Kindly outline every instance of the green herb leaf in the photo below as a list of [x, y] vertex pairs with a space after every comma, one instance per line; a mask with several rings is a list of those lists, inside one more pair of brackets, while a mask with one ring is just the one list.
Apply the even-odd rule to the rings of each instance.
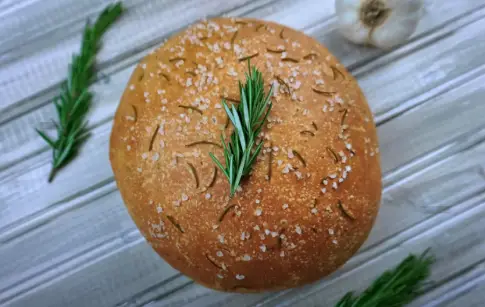
[[58, 116], [58, 123], [54, 123], [57, 129], [57, 140], [53, 141], [47, 134], [37, 129], [38, 134], [46, 141], [53, 150], [53, 166], [48, 181], [52, 181], [57, 171], [68, 163], [76, 154], [80, 146], [88, 135], [86, 130], [87, 124], [86, 117], [91, 105], [92, 93], [89, 92], [88, 88], [94, 77], [94, 69], [95, 55], [99, 48], [100, 40], [101, 36], [108, 28], [121, 14], [123, 10], [122, 4], [119, 2], [115, 4], [109, 5], [101, 12], [93, 26], [88, 22], [85, 27], [82, 40], [80, 54], [73, 55], [72, 62], [69, 66], [67, 80], [61, 85], [61, 93], [54, 102]]
[[264, 92], [264, 84], [262, 73], [255, 67], [250, 65], [250, 60], [248, 60], [248, 73], [245, 74], [246, 78], [245, 84], [239, 82], [240, 96], [241, 101], [237, 108], [233, 104], [230, 108], [223, 99], [222, 103], [228, 117], [234, 126], [234, 130], [230, 137], [230, 141], [226, 144], [223, 136], [222, 139], [222, 144], [224, 152], [225, 166], [211, 153], [209, 154], [217, 166], [218, 166], [228, 179], [230, 187], [230, 197], [234, 195], [244, 176], [248, 175], [255, 160], [261, 149], [262, 143], [256, 143], [257, 138], [268, 116], [272, 106], [270, 99], [272, 92], [272, 87], [266, 96]]
[[430, 276], [430, 267], [435, 259], [426, 251], [419, 256], [411, 255], [404, 259], [396, 268], [385, 272], [374, 281], [373, 284], [360, 295], [356, 296], [351, 292], [347, 293], [337, 304], [336, 307], [400, 307], [406, 305], [421, 294], [423, 290], [424, 281]]

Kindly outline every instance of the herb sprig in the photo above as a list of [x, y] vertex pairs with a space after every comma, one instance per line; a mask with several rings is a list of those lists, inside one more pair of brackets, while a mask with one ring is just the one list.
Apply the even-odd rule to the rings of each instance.
[[224, 152], [225, 166], [210, 152], [210, 156], [228, 179], [230, 187], [230, 197], [234, 195], [241, 182], [242, 178], [250, 173], [252, 165], [256, 159], [262, 147], [263, 142], [256, 144], [258, 136], [271, 110], [272, 106], [270, 99], [273, 90], [272, 86], [266, 96], [264, 92], [264, 82], [262, 74], [255, 66], [251, 66], [248, 59], [248, 71], [245, 75], [246, 79], [245, 85], [239, 82], [240, 102], [237, 108], [233, 105], [229, 107], [224, 98], [222, 102], [225, 110], [234, 127], [234, 129], [227, 144], [222, 134], [221, 138]]
[[376, 279], [371, 286], [358, 296], [354, 296], [352, 292], [347, 293], [337, 304], [336, 307], [398, 307], [406, 305], [422, 293], [425, 279], [429, 277], [430, 273], [430, 267], [435, 259], [426, 251], [419, 256], [414, 255], [410, 255], [406, 258], [395, 268], [385, 272]]
[[59, 119], [58, 123], [54, 122], [57, 130], [57, 140], [53, 140], [46, 133], [36, 129], [38, 133], [47, 143], [54, 150], [52, 154], [53, 158], [52, 168], [48, 180], [51, 183], [57, 171], [67, 164], [77, 153], [81, 144], [88, 137], [86, 116], [91, 106], [92, 94], [88, 89], [90, 84], [95, 76], [94, 69], [95, 56], [99, 48], [101, 36], [105, 33], [109, 26], [119, 17], [123, 10], [122, 4], [120, 2], [107, 6], [101, 13], [94, 24], [87, 23], [84, 30], [82, 40], [80, 54], [73, 55], [72, 62], [69, 67], [67, 80], [62, 83], [60, 96], [54, 102]]

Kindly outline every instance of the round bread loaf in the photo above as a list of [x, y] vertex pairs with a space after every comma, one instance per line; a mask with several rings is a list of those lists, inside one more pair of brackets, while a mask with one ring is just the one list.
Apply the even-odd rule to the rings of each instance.
[[[375, 124], [365, 98], [354, 79], [327, 49], [305, 34], [277, 24], [260, 20], [219, 18], [199, 23], [170, 39], [143, 59], [133, 73], [116, 113], [110, 143], [110, 159], [119, 190], [131, 216], [153, 249], [172, 266], [199, 283], [218, 290], [241, 292], [255, 292], [295, 287], [318, 280], [339, 268], [356, 252], [368, 236], [378, 211], [381, 193], [381, 176]], [[222, 106], [222, 97], [230, 104], [240, 103], [238, 80], [244, 82], [249, 60], [264, 74], [266, 93], [273, 84], [272, 110], [260, 137], [264, 145], [250, 174], [242, 183], [236, 194], [231, 198], [227, 179], [209, 156], [210, 151], [222, 161], [221, 133], [228, 139], [233, 129]]]

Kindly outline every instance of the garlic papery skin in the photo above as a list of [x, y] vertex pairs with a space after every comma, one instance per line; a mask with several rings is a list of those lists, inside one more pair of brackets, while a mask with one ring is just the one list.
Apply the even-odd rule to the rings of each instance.
[[423, 0], [336, 0], [335, 5], [339, 28], [342, 35], [351, 41], [358, 44], [369, 44], [384, 49], [389, 49], [406, 41], [415, 30], [422, 14], [423, 8]]

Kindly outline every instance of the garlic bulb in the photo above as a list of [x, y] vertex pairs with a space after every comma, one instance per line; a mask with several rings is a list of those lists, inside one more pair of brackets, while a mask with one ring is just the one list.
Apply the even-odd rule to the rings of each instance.
[[335, 5], [340, 31], [346, 38], [355, 43], [362, 44], [370, 44], [384, 49], [388, 49], [404, 42], [415, 30], [422, 13], [423, 4], [423, 0], [336, 0]]

